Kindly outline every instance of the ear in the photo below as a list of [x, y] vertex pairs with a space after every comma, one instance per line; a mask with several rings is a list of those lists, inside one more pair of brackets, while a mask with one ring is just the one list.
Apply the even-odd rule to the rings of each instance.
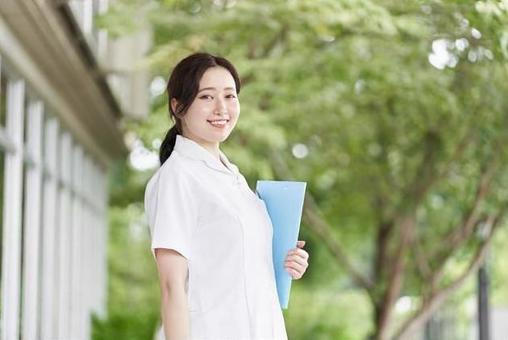
[[178, 100], [177, 102], [176, 98], [171, 98], [171, 108], [173, 112], [176, 112], [176, 108], [178, 104]]

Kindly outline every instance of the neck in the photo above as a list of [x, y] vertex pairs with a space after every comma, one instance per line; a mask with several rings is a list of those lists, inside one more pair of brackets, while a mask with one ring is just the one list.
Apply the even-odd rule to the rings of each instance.
[[215, 158], [220, 160], [219, 146], [219, 142], [212, 143], [196, 137], [195, 136], [191, 136], [184, 133], [183, 136], [194, 141], [204, 148], [214, 156]]

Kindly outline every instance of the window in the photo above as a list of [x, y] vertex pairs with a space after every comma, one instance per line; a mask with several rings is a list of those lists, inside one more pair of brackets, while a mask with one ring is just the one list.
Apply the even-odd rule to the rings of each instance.
[[71, 263], [71, 234], [72, 226], [70, 194], [72, 144], [71, 135], [67, 132], [63, 132], [59, 137], [59, 167], [58, 172], [61, 185], [59, 186], [58, 195], [59, 208], [57, 217], [59, 226], [58, 233], [58, 252], [57, 256], [58, 262], [58, 302], [59, 300], [58, 311], [58, 339], [67, 339], [71, 338], [69, 333], [70, 329], [70, 305]]
[[2, 218], [2, 260], [9, 259], [3, 263], [1, 275], [1, 291], [3, 297], [0, 317], [3, 328], [2, 335], [9, 339], [17, 339], [19, 335], [19, 317], [11, 317], [20, 315], [21, 255], [21, 247], [23, 168], [23, 131], [25, 83], [3, 60], [0, 67], [2, 91], [2, 112], [4, 123], [0, 128], [3, 159], [3, 167]]
[[[2, 282], [1, 278], [2, 268], [3, 241], [2, 239], [3, 235], [3, 194], [4, 190], [3, 186], [4, 180], [4, 155], [6, 147], [0, 138], [0, 283]], [[5, 122], [5, 113], [6, 111], [4, 107], [6, 102], [6, 84], [7, 80], [0, 67], [0, 74], [1, 78], [0, 87], [0, 137], [6, 135], [4, 130]], [[0, 311], [2, 304], [1, 294], [0, 295]], [[1, 284], [0, 289], [1, 291]]]
[[58, 208], [58, 179], [57, 175], [58, 159], [58, 137], [60, 128], [59, 123], [55, 117], [46, 117], [44, 124], [43, 158], [44, 162], [43, 194], [42, 243], [42, 274], [41, 279], [40, 324], [41, 338], [46, 339], [55, 339], [57, 330], [57, 312], [58, 300], [57, 259], [58, 249], [57, 238], [58, 218], [57, 214]]
[[40, 338], [38, 332], [40, 292], [41, 258], [40, 253], [41, 245], [41, 223], [42, 211], [41, 207], [42, 183], [42, 148], [43, 132], [42, 128], [43, 116], [43, 103], [35, 98], [25, 99], [26, 112], [25, 127], [25, 147], [26, 155], [25, 159], [24, 192], [24, 208], [23, 236], [22, 271], [21, 334], [27, 339], [35, 339]]
[[101, 312], [105, 305], [106, 271], [106, 228], [105, 223], [106, 193], [101, 186], [105, 185], [105, 170], [80, 142], [72, 132], [86, 135], [89, 131], [82, 131], [68, 120], [61, 120], [59, 115], [40, 96], [29, 79], [25, 80], [7, 60], [0, 59], [0, 291], [0, 338], [9, 339], [91, 339], [90, 318], [92, 312]]

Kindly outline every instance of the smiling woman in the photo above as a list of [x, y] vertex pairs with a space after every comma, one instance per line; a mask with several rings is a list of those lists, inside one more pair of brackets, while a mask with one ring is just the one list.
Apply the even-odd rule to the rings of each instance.
[[[237, 97], [236, 82], [233, 76], [229, 70], [221, 66], [215, 66], [207, 69], [200, 80], [197, 98], [191, 104], [184, 115], [177, 116], [177, 119], [181, 119], [182, 135], [194, 140], [211, 152], [217, 156], [218, 144], [227, 138], [236, 124], [240, 111], [240, 105]], [[172, 111], [176, 113], [178, 106], [178, 102], [177, 98], [171, 98]]]
[[[194, 140], [217, 156], [218, 145], [228, 137], [236, 124], [240, 110], [239, 102], [237, 97], [241, 87], [238, 73], [232, 64], [224, 58], [212, 56], [204, 53], [197, 53], [182, 60], [175, 68], [172, 73], [167, 86], [170, 116], [175, 124], [168, 132], [160, 148], [160, 161], [162, 165], [172, 152], [178, 134]], [[218, 131], [209, 127], [221, 127]]]
[[[184, 59], [174, 68], [168, 84], [169, 110], [175, 124], [169, 131], [160, 148], [161, 166], [149, 181], [145, 193], [145, 208], [152, 239], [151, 247], [159, 272], [163, 329], [166, 339], [247, 339], [286, 340], [287, 336], [282, 313], [278, 301], [272, 257], [272, 225], [265, 206], [248, 186], [244, 177], [219, 148], [221, 142], [226, 140], [236, 125], [240, 112], [238, 97], [240, 83], [238, 75], [232, 64], [226, 59], [199, 52]], [[295, 279], [301, 277], [307, 268], [308, 253], [296, 247], [287, 254], [287, 269]]]

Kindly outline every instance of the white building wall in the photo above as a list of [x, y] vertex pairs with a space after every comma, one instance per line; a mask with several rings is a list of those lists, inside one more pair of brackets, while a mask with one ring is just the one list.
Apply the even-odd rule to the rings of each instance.
[[82, 219], [83, 213], [82, 186], [83, 188], [83, 151], [79, 145], [74, 145], [73, 150], [72, 189], [73, 187], [72, 210], [71, 237], [72, 242], [71, 253], [71, 292], [70, 333], [73, 338], [78, 338], [83, 332], [81, 319], [82, 321], [85, 315], [83, 307], [83, 295], [85, 287], [83, 285], [83, 261], [83, 232], [84, 224]]
[[57, 279], [56, 274], [58, 269], [56, 260], [58, 251], [57, 246], [57, 215], [56, 213], [58, 208], [57, 195], [58, 186], [57, 177], [57, 146], [59, 127], [58, 122], [54, 117], [45, 122], [44, 154], [45, 174], [43, 183], [42, 246], [40, 255], [42, 259], [41, 294], [41, 302], [40, 335], [41, 340], [48, 340], [56, 338], [56, 309], [58, 294]]
[[91, 313], [106, 316], [106, 248], [107, 244], [106, 211], [107, 173], [103, 166], [84, 150], [60, 122], [57, 115], [47, 110], [43, 102], [35, 96], [25, 98], [25, 87], [29, 87], [29, 81], [19, 77], [15, 70], [5, 58], [0, 63], [6, 82], [0, 90], [4, 95], [0, 105], [5, 115], [5, 122], [0, 127], [0, 153], [4, 160], [0, 180], [3, 184], [2, 212], [1, 331], [1, 339], [46, 340], [91, 339]]
[[58, 299], [59, 303], [57, 307], [58, 313], [58, 326], [57, 339], [70, 339], [70, 288], [71, 278], [70, 274], [71, 270], [70, 266], [71, 260], [71, 247], [72, 247], [70, 234], [71, 230], [71, 197], [70, 193], [72, 188], [70, 183], [71, 171], [72, 145], [70, 133], [66, 132], [60, 135], [59, 142], [59, 153], [60, 157], [59, 166], [60, 179], [59, 184], [59, 202], [60, 202], [58, 218], [58, 223], [60, 227], [57, 240], [59, 249], [58, 258], [59, 265], [58, 278], [59, 294]]
[[23, 166], [23, 144], [24, 106], [25, 84], [23, 80], [17, 77], [14, 72], [7, 73], [5, 67], [1, 72], [7, 75], [7, 86], [1, 90], [5, 92], [5, 103], [1, 104], [6, 115], [6, 126], [2, 127], [11, 147], [4, 156], [4, 165], [3, 174], [5, 179], [3, 189], [2, 261], [0, 326], [2, 339], [18, 339], [19, 335], [20, 294], [21, 290], [21, 246], [22, 224], [22, 196]]
[[[18, 2], [0, 3], [0, 71], [4, 80], [0, 86], [0, 241], [1, 245], [0, 298], [0, 340], [87, 340], [91, 338], [91, 314], [106, 317], [107, 261], [107, 179], [109, 162], [121, 148], [120, 132], [111, 130], [116, 118], [109, 115], [114, 109], [105, 106], [109, 99], [100, 98], [104, 109], [102, 113], [94, 113], [95, 117], [105, 117], [104, 131], [97, 131], [83, 114], [83, 107], [76, 102], [77, 96], [69, 98], [53, 77], [47, 75], [51, 70], [46, 62], [42, 63], [39, 55], [24, 49], [32, 43], [19, 39], [9, 22], [16, 16], [6, 17], [4, 11], [12, 10], [18, 18], [25, 14], [18, 12]], [[92, 14], [107, 9], [108, 0], [80, 0], [68, 2], [75, 7], [76, 18], [96, 57], [106, 59], [111, 52], [106, 31], [93, 28]], [[43, 16], [52, 2], [40, 2], [28, 0], [24, 6], [38, 8]], [[83, 92], [91, 102], [96, 93], [92, 82], [88, 82]], [[82, 75], [73, 75], [68, 81], [76, 81]], [[78, 65], [75, 69], [80, 71], [89, 66]], [[127, 82], [123, 85], [129, 88], [133, 85]], [[80, 59], [69, 59], [69, 64]], [[102, 122], [94, 123], [99, 128]]]
[[24, 283], [22, 295], [23, 296], [22, 305], [22, 325], [21, 332], [23, 335], [22, 339], [36, 339], [38, 333], [38, 329], [40, 305], [40, 280], [41, 274], [40, 257], [32, 254], [40, 254], [41, 245], [42, 187], [43, 174], [42, 155], [42, 150], [43, 112], [44, 108], [41, 101], [31, 99], [28, 102], [27, 111], [26, 150], [29, 160], [25, 172], [25, 181], [24, 230], [23, 256], [24, 262], [22, 281]]

